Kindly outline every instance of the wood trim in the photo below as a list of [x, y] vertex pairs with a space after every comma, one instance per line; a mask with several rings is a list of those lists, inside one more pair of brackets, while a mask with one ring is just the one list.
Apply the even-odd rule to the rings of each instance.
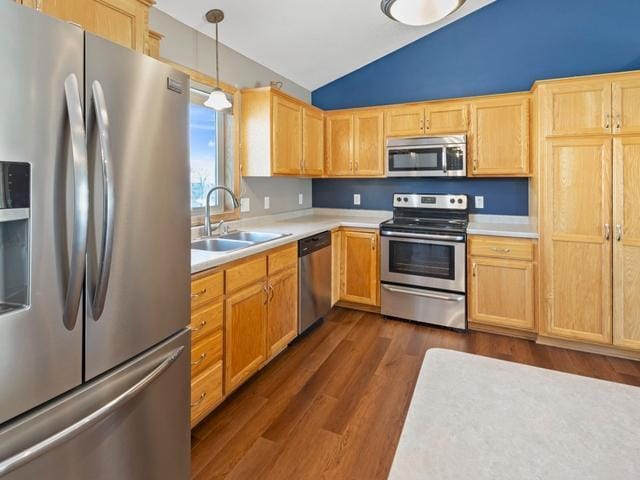
[[340, 307], [360, 311], [368, 312], [373, 313], [377, 313], [379, 314], [381, 310], [381, 306], [368, 305], [345, 301], [339, 300], [335, 305], [335, 307]]
[[485, 324], [472, 321], [468, 321], [468, 328], [471, 330], [502, 335], [517, 338], [521, 338], [527, 340], [531, 340], [535, 341], [538, 337], [537, 331], [527, 331]]
[[640, 352], [634, 351], [612, 346], [597, 344], [593, 344], [586, 341], [574, 341], [546, 336], [544, 335], [539, 335], [535, 343], [542, 345], [573, 350], [619, 358], [635, 360], [640, 360]]

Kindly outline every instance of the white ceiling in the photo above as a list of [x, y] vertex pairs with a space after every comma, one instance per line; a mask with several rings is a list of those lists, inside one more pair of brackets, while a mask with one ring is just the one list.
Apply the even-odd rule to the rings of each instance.
[[423, 27], [409, 27], [390, 20], [380, 11], [380, 0], [189, 0], [157, 0], [157, 8], [184, 23], [214, 38], [214, 27], [206, 22], [204, 15], [207, 10], [220, 7], [225, 13], [225, 19], [219, 28], [220, 42], [310, 90], [320, 87], [418, 39], [496, 0], [469, 0], [451, 16], [435, 24]]

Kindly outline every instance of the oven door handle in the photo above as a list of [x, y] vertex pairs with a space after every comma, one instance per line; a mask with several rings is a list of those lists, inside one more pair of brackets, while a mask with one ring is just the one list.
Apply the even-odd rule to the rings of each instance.
[[411, 233], [407, 233], [392, 231], [387, 231], [383, 230], [380, 234], [384, 236], [396, 237], [414, 239], [423, 239], [445, 241], [463, 242], [466, 238], [462, 235], [441, 235], [431, 234]]
[[458, 302], [464, 300], [465, 296], [463, 295], [451, 295], [436, 293], [428, 292], [420, 290], [403, 288], [396, 287], [383, 284], [382, 287], [383, 289], [393, 293], [398, 293], [411, 295], [446, 301], [454, 302]]

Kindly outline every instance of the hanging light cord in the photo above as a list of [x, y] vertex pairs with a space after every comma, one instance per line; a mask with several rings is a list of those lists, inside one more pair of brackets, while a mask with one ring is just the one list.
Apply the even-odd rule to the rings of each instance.
[[217, 88], [220, 88], [219, 71], [219, 62], [218, 33], [218, 22], [215, 23], [216, 43], [216, 70]]

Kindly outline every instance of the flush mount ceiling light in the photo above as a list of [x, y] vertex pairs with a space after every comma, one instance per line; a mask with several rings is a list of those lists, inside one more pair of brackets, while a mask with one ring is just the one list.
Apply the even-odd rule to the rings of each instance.
[[210, 94], [208, 99], [204, 103], [205, 106], [220, 111], [233, 107], [226, 93], [220, 88], [219, 71], [219, 56], [218, 25], [224, 18], [224, 14], [222, 10], [214, 9], [206, 13], [205, 17], [208, 22], [215, 24], [215, 48], [216, 54], [215, 58], [216, 68], [216, 77], [217, 85]]
[[382, 0], [381, 5], [382, 11], [390, 18], [401, 23], [413, 26], [424, 26], [439, 21], [455, 11], [463, 5], [466, 0]]

